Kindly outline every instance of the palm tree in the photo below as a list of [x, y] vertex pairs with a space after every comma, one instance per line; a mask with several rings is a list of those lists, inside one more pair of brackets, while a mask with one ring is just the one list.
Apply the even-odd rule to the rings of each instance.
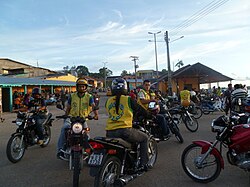
[[182, 60], [181, 60], [177, 62], [175, 66], [176, 68], [177, 66], [180, 70], [180, 66], [181, 68], [184, 64]]

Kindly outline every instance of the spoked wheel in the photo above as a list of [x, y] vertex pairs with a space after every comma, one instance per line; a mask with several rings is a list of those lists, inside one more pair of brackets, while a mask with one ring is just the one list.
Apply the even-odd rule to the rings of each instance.
[[197, 119], [196, 119], [192, 116], [185, 116], [183, 120], [184, 123], [187, 129], [191, 132], [196, 132], [198, 129], [198, 125], [199, 127], [198, 123]]
[[152, 167], [154, 166], [157, 159], [158, 154], [158, 150], [157, 143], [154, 139], [154, 138], [151, 137], [149, 140], [148, 149], [149, 158], [148, 165], [150, 168], [154, 168]]
[[193, 110], [189, 112], [194, 116], [195, 119], [199, 119], [202, 115], [203, 113], [202, 109], [198, 106], [196, 106], [192, 109]]
[[108, 187], [115, 186], [115, 184], [114, 184], [116, 180], [119, 177], [121, 169], [121, 164], [120, 160], [116, 157], [112, 156], [113, 157], [108, 157], [106, 161], [105, 161], [98, 174], [96, 175], [94, 183], [94, 187]]
[[81, 156], [80, 152], [74, 152], [73, 155], [73, 187], [78, 187], [79, 185], [79, 178], [81, 167], [81, 162], [80, 160]]
[[209, 154], [202, 163], [198, 164], [202, 157], [204, 155], [200, 153], [203, 151], [201, 146], [194, 144], [192, 144], [185, 148], [185, 149], [182, 154], [181, 161], [182, 166], [186, 174], [193, 180], [197, 182], [203, 183], [207, 183], [212, 181], [216, 179], [219, 175], [221, 170], [221, 163], [219, 158], [214, 156], [213, 154]]
[[43, 131], [44, 137], [44, 143], [40, 146], [42, 147], [46, 147], [49, 143], [51, 139], [51, 130], [49, 126], [48, 125], [44, 125], [44, 133]]
[[183, 143], [184, 141], [184, 140], [177, 125], [177, 123], [176, 125], [173, 121], [171, 125], [170, 123], [171, 127], [170, 128], [172, 132], [175, 136], [177, 140], [179, 143]]
[[7, 157], [12, 163], [15, 163], [21, 160], [25, 152], [25, 145], [24, 138], [22, 142], [21, 138], [22, 140], [22, 135], [20, 134], [16, 134], [12, 136], [11, 137], [8, 142], [7, 145], [7, 147], [6, 151]]

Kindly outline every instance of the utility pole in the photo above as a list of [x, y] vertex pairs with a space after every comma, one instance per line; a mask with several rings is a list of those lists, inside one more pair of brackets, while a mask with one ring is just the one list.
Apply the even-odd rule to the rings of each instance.
[[137, 56], [130, 56], [130, 58], [132, 58], [133, 63], [134, 61], [135, 75], [135, 89], [137, 86], [137, 73], [136, 75], [137, 70], [135, 70], [139, 67], [136, 63], [137, 60], [139, 60], [139, 57]]
[[104, 66], [104, 80], [105, 86], [104, 87], [106, 91], [106, 64], [109, 62], [103, 62]]
[[169, 46], [169, 42], [168, 31], [166, 31], [165, 35], [165, 39], [167, 50], [167, 59], [168, 75], [168, 95], [171, 96], [172, 96], [172, 79], [171, 70], [170, 61]]

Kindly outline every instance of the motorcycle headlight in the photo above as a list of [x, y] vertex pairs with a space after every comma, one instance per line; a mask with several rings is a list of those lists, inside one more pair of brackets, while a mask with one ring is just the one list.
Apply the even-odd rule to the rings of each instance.
[[22, 124], [22, 119], [17, 118], [16, 120], [16, 124], [17, 126], [21, 126]]
[[73, 132], [77, 134], [81, 133], [81, 132], [83, 128], [81, 123], [75, 123], [72, 127]]

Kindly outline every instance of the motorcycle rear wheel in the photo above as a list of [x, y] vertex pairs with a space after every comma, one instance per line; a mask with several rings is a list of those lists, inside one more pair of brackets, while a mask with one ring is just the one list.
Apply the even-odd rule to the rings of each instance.
[[81, 165], [80, 160], [81, 156], [80, 152], [74, 152], [73, 155], [73, 187], [78, 187], [79, 185], [79, 178], [81, 167]]
[[25, 152], [25, 142], [23, 138], [22, 146], [21, 144], [20, 146], [21, 140], [22, 135], [20, 134], [14, 134], [14, 135], [10, 137], [9, 142], [8, 140], [6, 151], [7, 157], [12, 163], [16, 163], [21, 160]]
[[181, 157], [181, 161], [182, 167], [185, 173], [193, 180], [197, 182], [204, 183], [208, 183], [216, 179], [219, 175], [221, 171], [221, 163], [219, 158], [212, 154], [209, 154], [207, 158], [203, 161], [203, 162], [201, 166], [196, 165], [201, 158], [202, 147], [198, 145], [194, 144], [192, 144], [187, 147], [184, 150]]
[[198, 106], [195, 106], [195, 108], [193, 112], [191, 112], [193, 115], [195, 119], [197, 119], [201, 118], [201, 117], [203, 113], [202, 109]]
[[192, 116], [188, 117], [190, 116], [185, 116], [183, 120], [184, 123], [187, 129], [191, 132], [196, 132], [198, 129], [199, 125], [197, 119], [196, 119]]
[[104, 162], [97, 175], [95, 176], [94, 187], [101, 187], [110, 186], [114, 186], [115, 180], [118, 179], [119, 176], [121, 171], [121, 162], [117, 157], [113, 156], [109, 157], [107, 157], [107, 158]]

